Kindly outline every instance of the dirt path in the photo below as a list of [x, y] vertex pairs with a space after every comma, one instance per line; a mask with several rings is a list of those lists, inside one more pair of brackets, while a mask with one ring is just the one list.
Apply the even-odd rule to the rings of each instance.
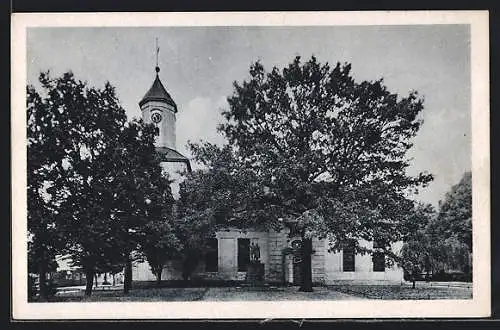
[[363, 298], [322, 287], [315, 287], [313, 292], [299, 292], [297, 287], [275, 288], [271, 287], [267, 288], [236, 287], [226, 288], [209, 288], [200, 300], [205, 301], [265, 301], [288, 300], [362, 300]]

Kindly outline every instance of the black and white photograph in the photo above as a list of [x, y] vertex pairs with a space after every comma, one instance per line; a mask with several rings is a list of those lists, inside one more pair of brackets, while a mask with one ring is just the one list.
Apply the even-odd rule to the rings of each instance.
[[488, 15], [486, 11], [436, 12], [159, 13], [71, 14], [13, 14], [12, 151], [13, 166], [12, 275], [14, 316], [22, 319], [253, 318], [465, 317], [490, 315], [490, 249]]

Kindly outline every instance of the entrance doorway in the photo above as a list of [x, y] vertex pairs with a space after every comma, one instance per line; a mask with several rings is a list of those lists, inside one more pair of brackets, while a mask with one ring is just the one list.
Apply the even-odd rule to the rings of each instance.
[[302, 256], [301, 249], [302, 245], [302, 241], [299, 239], [295, 239], [297, 240], [292, 241], [292, 247], [293, 251], [292, 260], [292, 273], [293, 283], [291, 283], [295, 286], [300, 286], [301, 284], [301, 272]]
[[294, 260], [296, 259], [294, 256], [293, 261], [293, 268], [292, 266], [293, 272], [293, 283], [291, 283], [295, 286], [300, 286], [301, 282], [300, 273], [302, 272], [300, 271], [301, 265], [301, 260]]

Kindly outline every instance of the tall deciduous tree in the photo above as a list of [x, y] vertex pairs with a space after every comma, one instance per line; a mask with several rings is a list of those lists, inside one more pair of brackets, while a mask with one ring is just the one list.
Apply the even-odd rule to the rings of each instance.
[[[28, 253], [28, 271], [39, 275], [39, 284], [40, 298], [44, 300], [47, 298], [46, 278], [48, 272], [54, 271], [57, 266], [55, 258], [58, 253], [64, 246], [64, 241], [57, 224], [58, 204], [63, 192], [54, 191], [53, 197], [47, 194], [47, 188], [60, 182], [64, 171], [56, 145], [58, 139], [53, 128], [57, 125], [56, 116], [52, 111], [49, 104], [43, 100], [33, 86], [27, 86], [27, 192]], [[45, 82], [46, 76], [42, 74], [41, 79]]]
[[439, 203], [438, 215], [434, 220], [430, 222], [426, 232], [431, 241], [434, 259], [434, 265], [435, 271], [442, 271], [446, 269], [461, 270], [466, 274], [470, 275], [472, 271], [471, 254], [472, 256], [472, 174], [470, 171], [465, 173], [459, 183], [451, 187], [450, 191], [446, 193], [444, 200]]
[[432, 222], [436, 215], [434, 208], [429, 204], [417, 204], [413, 213], [406, 222], [407, 226], [407, 234], [404, 238], [404, 244], [401, 253], [399, 263], [402, 267], [405, 273], [410, 278], [414, 289], [416, 281], [424, 271], [429, 275], [432, 270], [435, 262], [434, 247], [432, 246], [430, 237], [427, 232], [428, 224]]
[[445, 195], [445, 199], [440, 204], [439, 208], [438, 223], [436, 224], [443, 233], [446, 238], [454, 237], [460, 242], [467, 246], [470, 253], [472, 253], [472, 173], [469, 171], [464, 174], [459, 183], [453, 186], [449, 192]]
[[402, 254], [402, 264], [407, 274], [412, 275], [425, 271], [432, 272], [433, 276], [438, 276], [450, 270], [460, 270], [466, 275], [470, 275], [472, 270], [471, 258], [472, 248], [472, 201], [471, 172], [466, 172], [458, 184], [454, 185], [446, 194], [444, 201], [440, 202], [438, 212], [433, 211], [429, 206], [418, 208], [408, 220], [408, 235], [405, 239]]
[[[155, 151], [154, 143], [155, 137], [154, 126], [146, 125], [140, 120], [130, 122], [124, 130], [113, 163], [115, 164], [113, 181], [114, 197], [113, 212], [118, 224], [114, 235], [120, 239], [114, 244], [121, 244], [118, 250], [121, 251], [125, 265], [124, 292], [127, 293], [131, 287], [132, 281], [132, 262], [143, 257], [141, 249], [148, 241], [148, 237], [151, 233], [151, 227], [162, 222], [166, 222], [164, 228], [168, 228], [168, 223], [172, 221], [172, 208], [173, 200], [169, 178], [160, 165], [160, 157]], [[164, 231], [165, 236], [170, 234]], [[150, 235], [149, 239], [155, 239]]]
[[[55, 179], [49, 180], [45, 192], [54, 207], [53, 216], [56, 232], [64, 238], [65, 248], [62, 252], [69, 254], [74, 263], [83, 267], [87, 278], [86, 296], [91, 294], [95, 270], [122, 263], [130, 271], [131, 253], [137, 248], [141, 231], [148, 218], [146, 201], [161, 183], [161, 170], [154, 146], [154, 128], [139, 121], [127, 122], [125, 112], [121, 107], [112, 86], [107, 82], [103, 89], [88, 87], [85, 82], [77, 81], [70, 72], [54, 80], [47, 74], [41, 74], [40, 79], [43, 90], [41, 94], [30, 88], [32, 104], [43, 118], [41, 124], [34, 124], [35, 132], [43, 125], [50, 127], [50, 142], [43, 151], [50, 154], [52, 167], [57, 175], [52, 175]], [[41, 209], [34, 204], [31, 211], [36, 212]], [[128, 291], [129, 285], [124, 285], [124, 290]], [[131, 284], [129, 275], [126, 283]], [[35, 229], [34, 224], [30, 222], [30, 226]], [[35, 178], [39, 173], [33, 172]]]
[[209, 239], [214, 237], [215, 232], [220, 228], [229, 225], [237, 225], [243, 229], [248, 223], [246, 216], [246, 207], [243, 203], [255, 201], [253, 197], [251, 199], [252, 188], [258, 187], [257, 178], [252, 171], [245, 171], [239, 168], [233, 153], [229, 147], [222, 148], [206, 143], [201, 145], [190, 144], [191, 150], [197, 160], [205, 165], [205, 169], [198, 170], [186, 174], [187, 178], [180, 186], [180, 198], [178, 202], [178, 215], [175, 226], [177, 235], [183, 244], [180, 256], [183, 266], [183, 279], [188, 280], [206, 250]]
[[163, 219], [149, 221], [144, 228], [144, 235], [141, 246], [141, 250], [150, 266], [152, 272], [156, 277], [157, 285], [160, 285], [162, 273], [166, 263], [170, 260], [174, 259], [178, 251], [182, 249], [182, 246], [176, 236], [171, 224]]
[[[302, 290], [311, 291], [311, 241], [313, 237], [329, 239], [332, 250], [340, 249], [348, 239], [383, 239], [388, 246], [392, 242], [401, 240], [405, 234], [404, 220], [414, 210], [414, 202], [407, 197], [409, 193], [433, 179], [431, 175], [422, 173], [414, 177], [407, 175], [406, 169], [411, 164], [405, 153], [412, 147], [412, 139], [417, 133], [422, 123], [418, 115], [423, 109], [423, 102], [414, 91], [404, 98], [388, 91], [382, 80], [357, 82], [352, 78], [350, 64], [320, 64], [314, 57], [303, 63], [298, 56], [289, 65], [281, 70], [275, 67], [267, 73], [259, 61], [251, 66], [249, 79], [234, 85], [234, 93], [228, 98], [229, 108], [222, 113], [226, 121], [218, 128], [229, 141], [229, 149], [236, 164], [225, 172], [236, 178], [216, 189], [220, 195], [231, 194], [234, 181], [244, 182], [247, 186], [237, 193], [236, 200], [225, 205], [229, 213], [227, 219], [237, 218], [249, 225], [262, 224], [266, 226], [281, 227], [290, 220], [303, 241]], [[202, 161], [214, 153], [214, 146], [200, 146], [196, 157]], [[364, 250], [357, 244], [356, 251]], [[239, 207], [233, 208], [235, 202], [239, 202]]]
[[177, 238], [174, 225], [175, 219], [175, 215], [173, 211], [173, 198], [170, 186], [171, 181], [164, 175], [156, 178], [152, 183], [153, 190], [148, 194], [147, 204], [148, 208], [147, 212], [148, 220], [140, 232], [139, 250], [148, 262], [152, 272], [156, 276], [158, 286], [161, 282], [161, 275], [164, 267], [167, 261], [174, 259], [178, 252], [182, 247], [181, 241]]

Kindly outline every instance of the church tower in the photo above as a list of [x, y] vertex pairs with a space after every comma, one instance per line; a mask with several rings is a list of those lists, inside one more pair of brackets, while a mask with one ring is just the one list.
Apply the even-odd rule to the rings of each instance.
[[175, 181], [172, 188], [175, 196], [178, 191], [178, 184], [180, 177], [176, 181], [177, 172], [183, 170], [183, 167], [190, 172], [191, 170], [189, 159], [184, 156], [176, 150], [176, 114], [178, 111], [176, 104], [162, 83], [159, 76], [160, 70], [158, 63], [158, 56], [159, 48], [157, 45], [156, 54], [156, 68], [155, 66], [156, 75], [151, 87], [140, 101], [139, 104], [142, 114], [142, 118], [145, 123], [154, 124], [156, 131], [156, 150], [161, 156], [164, 167]]
[[147, 123], [152, 123], [155, 125], [157, 132], [157, 138], [156, 143], [158, 148], [169, 148], [175, 150], [176, 148], [176, 120], [177, 106], [163, 85], [159, 77], [160, 68], [156, 65], [156, 76], [151, 87], [139, 103], [141, 110], [143, 120]]

